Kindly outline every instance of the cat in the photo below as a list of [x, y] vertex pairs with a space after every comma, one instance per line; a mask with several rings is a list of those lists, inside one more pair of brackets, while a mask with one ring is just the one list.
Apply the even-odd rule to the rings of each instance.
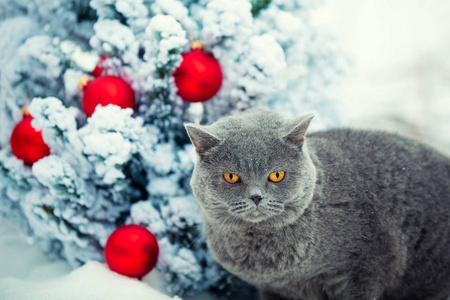
[[192, 189], [205, 215], [204, 227], [208, 246], [220, 264], [230, 272], [257, 287], [263, 300], [284, 299], [321, 300], [373, 299], [444, 300], [450, 295], [450, 158], [429, 146], [399, 135], [382, 132], [345, 129], [336, 129], [305, 135], [314, 115], [307, 115], [291, 121], [272, 111], [252, 110], [239, 115], [226, 117], [209, 126], [184, 124], [198, 155], [191, 182]]

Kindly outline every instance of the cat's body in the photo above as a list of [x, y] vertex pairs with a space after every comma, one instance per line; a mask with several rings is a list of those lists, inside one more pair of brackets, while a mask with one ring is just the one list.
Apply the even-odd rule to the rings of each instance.
[[[332, 130], [303, 137], [312, 117], [289, 121], [271, 112], [254, 111], [235, 117], [229, 117], [208, 127], [186, 126], [200, 156], [193, 175], [192, 184], [193, 190], [205, 213], [205, 227], [208, 244], [219, 262], [228, 270], [259, 288], [263, 299], [365, 299], [443, 300], [450, 295], [450, 158], [429, 147], [401, 136], [379, 132], [344, 130]], [[286, 171], [286, 177], [277, 183], [267, 180], [269, 174], [276, 171]], [[225, 172], [239, 175], [239, 182], [231, 184], [220, 178]], [[254, 195], [262, 196], [255, 203]]]

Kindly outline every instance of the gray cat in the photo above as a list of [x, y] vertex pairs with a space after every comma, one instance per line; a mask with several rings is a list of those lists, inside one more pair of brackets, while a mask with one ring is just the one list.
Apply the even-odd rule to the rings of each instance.
[[205, 228], [208, 245], [217, 259], [227, 270], [259, 288], [261, 299], [340, 299], [406, 299], [410, 300], [447, 299], [450, 293], [450, 158], [428, 146], [407, 138], [382, 132], [351, 130], [331, 130], [304, 136], [313, 114], [293, 120], [287, 120], [274, 112], [254, 110], [240, 115], [224, 118], [210, 126], [186, 124], [186, 128], [199, 156], [190, 185], [205, 214]]

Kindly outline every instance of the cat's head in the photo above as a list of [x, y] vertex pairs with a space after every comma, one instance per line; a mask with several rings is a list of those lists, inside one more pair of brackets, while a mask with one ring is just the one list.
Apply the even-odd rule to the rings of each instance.
[[305, 133], [314, 115], [309, 115], [293, 120], [287, 120], [274, 112], [259, 110], [253, 110], [236, 116], [226, 117], [209, 126], [186, 124], [186, 128], [199, 157], [193, 173], [191, 184], [193, 191], [208, 219], [220, 222], [246, 222], [281, 226], [293, 222], [302, 214], [312, 197], [316, 175], [314, 166], [308, 154], [305, 139]]

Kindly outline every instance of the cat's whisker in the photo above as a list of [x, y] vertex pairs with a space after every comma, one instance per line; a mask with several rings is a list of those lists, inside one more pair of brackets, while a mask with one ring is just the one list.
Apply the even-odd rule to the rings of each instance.
[[199, 238], [204, 238], [205, 236], [204, 232], [200, 232], [191, 242], [188, 246], [189, 249], [193, 249], [199, 241], [203, 242], [204, 240], [205, 239], [201, 239]]
[[284, 205], [270, 204], [266, 204], [265, 206], [261, 206], [261, 207], [265, 207], [276, 210], [284, 210]]
[[233, 202], [229, 205], [231, 206], [242, 205], [247, 203], [244, 201], [240, 201], [238, 202]]
[[260, 210], [270, 216], [273, 216], [278, 215], [284, 211], [284, 205], [280, 204], [274, 204], [272, 200], [271, 202], [265, 203], [264, 205], [260, 205]]
[[229, 209], [228, 209], [231, 214], [240, 215], [244, 215], [252, 212], [257, 208], [252, 204], [248, 204], [250, 203], [243, 201], [239, 201], [241, 202], [237, 202], [231, 203]]
[[249, 209], [242, 209], [240, 210], [234, 211], [235, 214], [239, 214], [240, 215], [249, 213], [255, 210]]
[[272, 203], [284, 205], [284, 202], [279, 200], [275, 200], [273, 199], [267, 204], [272, 204]]
[[233, 211], [236, 211], [241, 209], [245, 209], [249, 206], [247, 205], [239, 205], [241, 206], [233, 207], [229, 210]]

